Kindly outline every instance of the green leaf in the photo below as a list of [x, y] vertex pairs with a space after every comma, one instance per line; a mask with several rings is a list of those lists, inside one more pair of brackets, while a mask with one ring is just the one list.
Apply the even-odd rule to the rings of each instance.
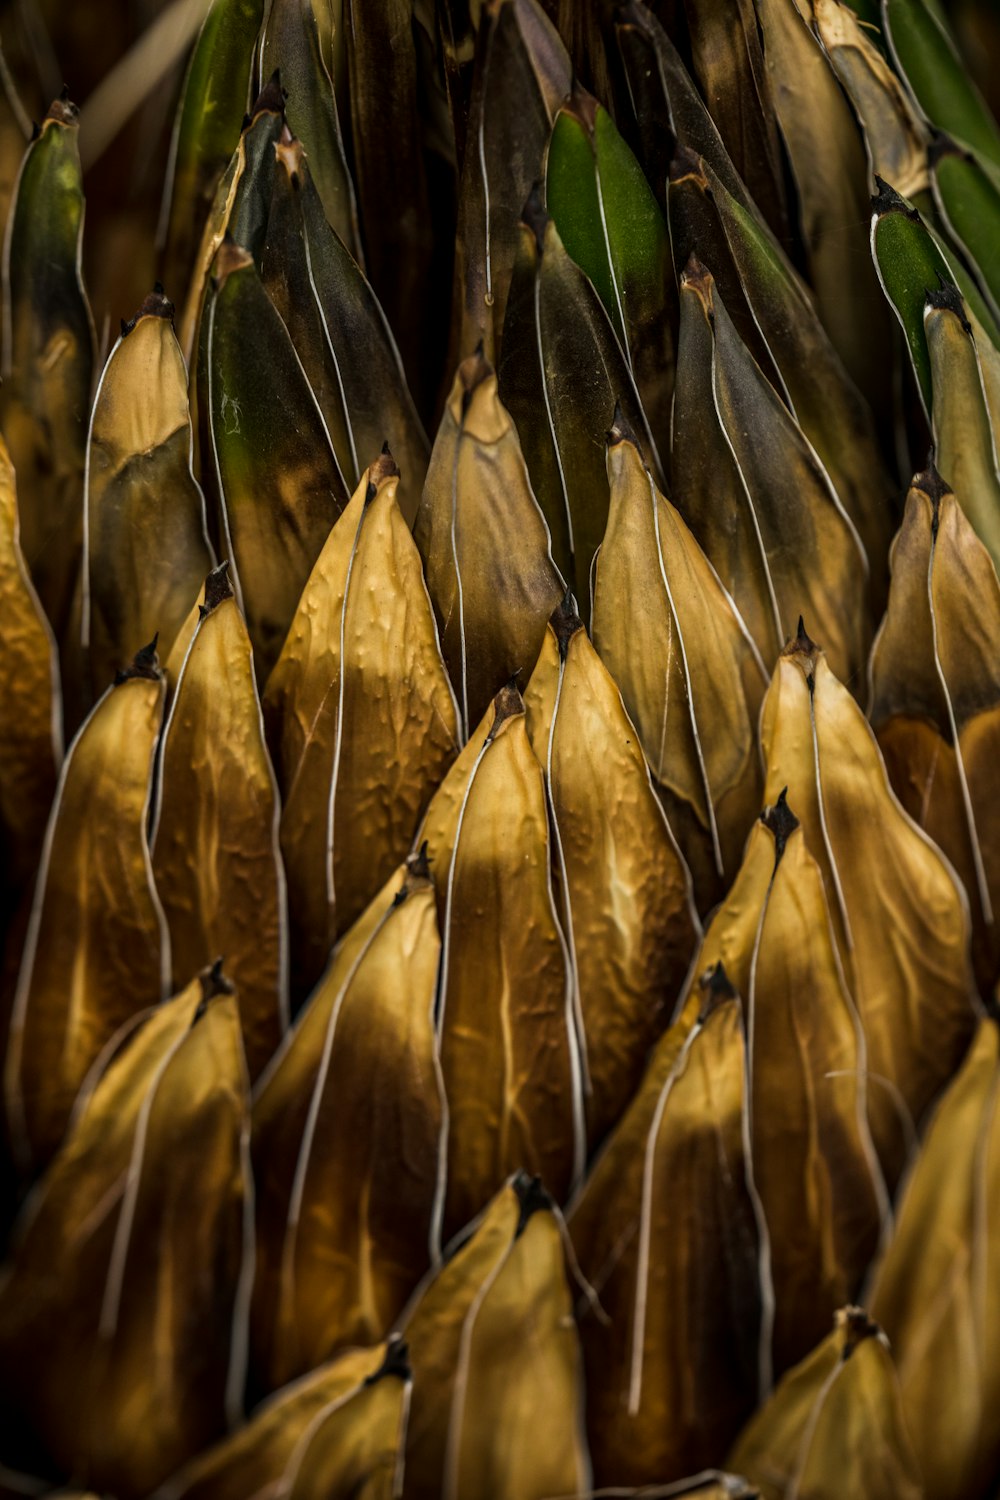
[[656, 434], [667, 435], [673, 386], [672, 311], [673, 295], [667, 227], [659, 207], [639, 165], [608, 114], [591, 96], [578, 89], [557, 115], [549, 147], [546, 174], [546, 202], [566, 250], [594, 284], [614, 328]]
[[264, 10], [263, 0], [214, 0], [202, 25], [187, 72], [174, 129], [169, 173], [164, 190], [163, 214], [165, 219], [164, 281], [176, 298], [190, 279], [201, 231], [210, 209], [216, 187], [229, 162], [253, 97], [253, 59]]
[[967, 252], [973, 268], [991, 299], [994, 313], [1000, 306], [1000, 191], [992, 177], [985, 171], [973, 156], [944, 141], [935, 153], [932, 176], [935, 199], [948, 228], [960, 247]]
[[947, 263], [915, 209], [881, 179], [877, 179], [880, 192], [874, 200], [871, 227], [872, 253], [883, 288], [902, 327], [923, 403], [929, 419], [932, 406], [932, 375], [923, 317], [925, 297], [940, 287], [954, 285]]
[[1000, 130], [970, 78], [968, 70], [958, 53], [951, 35], [928, 0], [882, 0], [885, 30], [895, 63], [920, 107], [935, 126], [947, 132], [1000, 166]]

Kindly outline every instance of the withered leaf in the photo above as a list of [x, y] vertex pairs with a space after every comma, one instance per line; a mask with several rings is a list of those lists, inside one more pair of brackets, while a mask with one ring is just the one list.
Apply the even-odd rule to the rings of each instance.
[[153, 647], [145, 648], [99, 701], [67, 752], [49, 821], [17, 988], [4, 1068], [5, 1106], [15, 1157], [23, 1172], [46, 1163], [57, 1147], [88, 1069], [122, 1021], [168, 993], [170, 968], [169, 941], [161, 907], [153, 885], [146, 833], [154, 752], [161, 725], [165, 688]]
[[407, 852], [420, 816], [458, 748], [456, 713], [417, 550], [396, 502], [398, 470], [387, 454], [366, 469], [354, 497], [330, 535], [305, 586], [280, 657], [265, 689], [264, 706], [284, 800], [280, 838], [289, 882], [294, 991], [302, 994], [322, 972], [333, 939], [348, 928]]
[[288, 968], [285, 884], [278, 846], [279, 805], [274, 775], [266, 746], [249, 636], [222, 566], [208, 578], [200, 619], [181, 669], [165, 730], [159, 772], [152, 855], [154, 877], [170, 931], [174, 986], [221, 953], [240, 996], [240, 1016], [250, 1076], [255, 1078], [274, 1051], [288, 1023]]
[[498, 396], [495, 372], [481, 353], [475, 353], [460, 364], [439, 428], [414, 529], [440, 631], [442, 652], [458, 696], [463, 740], [480, 720], [500, 687], [520, 672], [526, 678], [535, 663], [549, 616], [566, 588], [551, 558], [549, 531], [534, 496], [516, 430]]

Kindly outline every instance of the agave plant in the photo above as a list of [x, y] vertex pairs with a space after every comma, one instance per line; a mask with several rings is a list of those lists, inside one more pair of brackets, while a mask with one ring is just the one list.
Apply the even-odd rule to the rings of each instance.
[[5, 209], [0, 410], [0, 1114], [0, 1493], [144, 1500], [582, 1500], [597, 1493], [786, 1500], [992, 1500], [1000, 1484], [1000, 1012], [1000, 668], [1000, 135], [936, 0], [422, 1], [206, 0], [192, 27], [164, 171], [158, 230], [136, 210], [150, 283], [111, 341], [103, 302], [130, 273], [100, 202], [141, 202], [140, 185], [101, 161], [123, 66], [80, 112], [65, 92], [31, 131], [32, 52], [1, 24], [0, 199]]

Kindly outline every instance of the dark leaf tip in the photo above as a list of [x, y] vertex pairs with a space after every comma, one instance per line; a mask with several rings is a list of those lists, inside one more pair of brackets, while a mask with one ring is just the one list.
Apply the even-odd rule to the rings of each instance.
[[515, 1232], [515, 1239], [521, 1235], [533, 1214], [539, 1211], [552, 1211], [553, 1201], [549, 1193], [543, 1186], [539, 1176], [532, 1176], [521, 1170], [515, 1173], [511, 1184], [520, 1204], [520, 1210], [518, 1222]]
[[859, 1345], [867, 1339], [880, 1336], [881, 1330], [880, 1325], [870, 1318], [864, 1309], [858, 1306], [848, 1306], [839, 1310], [836, 1315], [836, 1325], [843, 1331], [844, 1341], [842, 1348], [842, 1359], [847, 1360]]
[[207, 576], [205, 584], [205, 600], [199, 607], [199, 618], [204, 619], [214, 611], [225, 600], [235, 595], [229, 579], [229, 560], [225, 559]]
[[513, 679], [503, 687], [495, 696], [493, 701], [494, 711], [494, 718], [487, 740], [492, 741], [504, 723], [508, 720], [524, 713], [524, 701]]
[[699, 988], [701, 992], [701, 1003], [698, 1015], [699, 1024], [704, 1024], [714, 1012], [724, 1003], [739, 999], [738, 992], [731, 982], [725, 970], [723, 962], [719, 960], [716, 964], [702, 974], [699, 980]]
[[964, 332], [971, 337], [974, 332], [967, 317], [963, 299], [956, 285], [942, 280], [939, 273], [939, 285], [936, 289], [927, 290], [925, 294], [925, 308], [929, 308], [949, 311], [958, 317]]
[[620, 399], [616, 399], [612, 423], [606, 434], [606, 440], [609, 447], [615, 446], [623, 442], [628, 442], [641, 452], [641, 446], [634, 428], [622, 408]]
[[283, 114], [285, 101], [287, 94], [281, 85], [280, 69], [275, 69], [253, 104], [250, 114], [251, 125], [261, 114], [267, 113], [276, 114]]
[[365, 1379], [364, 1386], [369, 1387], [386, 1378], [396, 1378], [405, 1382], [412, 1379], [412, 1370], [409, 1360], [408, 1344], [398, 1335], [391, 1335], [387, 1345], [385, 1354], [380, 1367]]
[[549, 622], [557, 642], [561, 659], [565, 661], [572, 638], [580, 631], [584, 629], [583, 622], [578, 613], [576, 600], [571, 591], [567, 591], [563, 598], [552, 613]]
[[872, 214], [877, 217], [890, 213], [902, 213], [916, 222], [920, 222], [920, 215], [915, 208], [881, 177], [876, 174], [875, 179], [878, 191], [871, 199]]
[[145, 297], [131, 318], [121, 323], [122, 339], [129, 336], [143, 317], [154, 317], [169, 321], [173, 326], [175, 310], [173, 302], [164, 295], [162, 284], [156, 283], [154, 290]]
[[116, 673], [114, 681], [116, 686], [133, 679], [141, 679], [160, 681], [162, 676], [157, 653], [158, 631], [152, 641], [137, 652], [129, 665]]
[[772, 834], [775, 844], [775, 869], [780, 862], [791, 834], [800, 826], [799, 821], [787, 804], [787, 786], [781, 792], [775, 805], [765, 808], [760, 815], [760, 821]]

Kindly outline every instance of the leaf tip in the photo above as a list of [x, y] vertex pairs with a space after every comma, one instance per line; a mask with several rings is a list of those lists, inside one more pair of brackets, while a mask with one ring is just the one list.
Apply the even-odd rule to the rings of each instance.
[[561, 660], [566, 661], [570, 642], [577, 633], [584, 628], [583, 622], [578, 613], [576, 598], [568, 589], [559, 604], [550, 616], [549, 623], [556, 638]]
[[364, 1385], [369, 1387], [388, 1377], [396, 1378], [405, 1382], [412, 1380], [412, 1370], [409, 1360], [408, 1345], [400, 1335], [394, 1334], [389, 1336], [384, 1357], [378, 1369], [365, 1378]]
[[204, 602], [199, 605], [199, 619], [204, 619], [227, 599], [235, 595], [228, 575], [230, 564], [228, 559], [224, 559], [218, 566], [208, 574], [204, 585], [205, 595]]
[[521, 1235], [533, 1214], [540, 1211], [552, 1211], [553, 1201], [538, 1175], [532, 1176], [520, 1169], [514, 1175], [511, 1185], [519, 1203], [520, 1209], [518, 1221], [515, 1232], [515, 1239]]
[[787, 785], [781, 792], [776, 803], [772, 806], [767, 807], [760, 813], [760, 821], [774, 837], [775, 857], [774, 864], [776, 869], [784, 853], [789, 837], [800, 826], [799, 821], [787, 804]]

